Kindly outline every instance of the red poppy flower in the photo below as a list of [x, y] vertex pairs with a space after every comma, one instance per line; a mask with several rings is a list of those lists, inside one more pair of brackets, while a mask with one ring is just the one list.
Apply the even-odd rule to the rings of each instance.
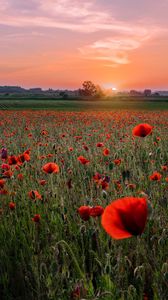
[[46, 130], [42, 130], [41, 133], [41, 135], [45, 136], [43, 135], [48, 135], [48, 131]]
[[91, 207], [90, 210], [90, 216], [94, 217], [101, 216], [103, 214], [104, 210], [105, 209], [101, 206], [94, 206], [96, 207]]
[[109, 188], [109, 184], [106, 180], [102, 180], [102, 181], [98, 183], [101, 185], [103, 190], [107, 190]]
[[12, 155], [8, 157], [8, 164], [10, 165], [14, 165], [18, 163], [18, 157], [14, 155]]
[[167, 165], [163, 165], [162, 167], [161, 165], [161, 169], [164, 171], [168, 171], [168, 166]]
[[160, 180], [162, 176], [159, 172], [154, 172], [153, 174], [149, 176], [150, 180], [153, 181], [160, 181]]
[[21, 173], [17, 175], [17, 177], [19, 180], [23, 180], [24, 177], [22, 173]]
[[83, 145], [83, 149], [86, 151], [90, 150], [89, 149], [87, 145]]
[[4, 172], [3, 173], [3, 177], [7, 178], [11, 178], [13, 174], [13, 172], [9, 170]]
[[41, 218], [40, 214], [36, 214], [35, 214], [33, 219], [32, 217], [32, 221], [36, 222], [34, 223], [39, 223]]
[[42, 198], [42, 197], [37, 190], [33, 190], [28, 193], [29, 197], [33, 200], [37, 199], [41, 200]]
[[52, 173], [58, 173], [59, 171], [59, 166], [56, 164], [51, 162], [46, 164], [42, 167], [42, 168], [44, 172], [51, 174]]
[[76, 159], [78, 159], [78, 162], [79, 160], [81, 164], [85, 165], [90, 163], [90, 161], [83, 156], [80, 156]]
[[4, 179], [0, 179], [0, 188], [3, 188], [4, 186], [6, 181]]
[[98, 142], [96, 146], [99, 148], [102, 147], [104, 147], [104, 143], [100, 142]]
[[102, 176], [98, 173], [96, 173], [93, 177], [94, 182], [96, 183], [100, 183], [101, 179], [102, 181]]
[[31, 148], [27, 149], [25, 152], [24, 150], [24, 154], [30, 154]]
[[107, 148], [106, 147], [103, 151], [103, 155], [106, 156], [108, 156], [110, 152], [111, 151]]
[[43, 186], [47, 183], [47, 181], [42, 179], [43, 180], [39, 180], [39, 184]]
[[10, 170], [10, 166], [7, 164], [2, 164], [1, 167], [3, 170]]
[[55, 156], [51, 153], [49, 153], [49, 155], [48, 153], [46, 157], [48, 157], [49, 158]]
[[140, 235], [143, 233], [147, 219], [147, 202], [145, 198], [127, 197], [116, 200], [116, 201], [113, 202], [105, 208], [104, 212], [102, 216], [102, 225], [106, 231], [112, 238], [117, 239], [121, 239], [128, 238], [134, 235]]
[[10, 202], [9, 204], [9, 208], [12, 210], [14, 210], [16, 205], [14, 202]]
[[7, 190], [3, 189], [1, 190], [0, 191], [0, 195], [5, 195], [9, 194]]
[[30, 161], [30, 155], [28, 153], [24, 153], [18, 156], [18, 158], [19, 162], [24, 163], [26, 161]]
[[146, 123], [142, 124], [140, 124], [135, 127], [134, 127], [132, 132], [134, 136], [143, 137], [145, 137], [151, 133], [153, 128], [152, 126]]
[[115, 165], [120, 165], [121, 163], [121, 159], [115, 159], [114, 162]]
[[136, 189], [136, 185], [131, 183], [126, 185], [128, 186], [127, 187], [131, 190], [132, 190]]
[[[19, 170], [20, 170], [20, 167], [17, 165], [16, 165], [12, 167], [14, 168], [12, 169]], [[20, 164], [19, 161], [18, 164]]]
[[77, 209], [77, 211], [82, 219], [85, 221], [89, 220], [90, 216], [90, 212], [91, 208], [88, 206], [81, 206], [81, 207]]

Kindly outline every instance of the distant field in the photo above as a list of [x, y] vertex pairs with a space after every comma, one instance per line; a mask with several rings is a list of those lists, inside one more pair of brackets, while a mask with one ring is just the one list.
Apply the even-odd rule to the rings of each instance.
[[149, 99], [135, 100], [130, 98], [129, 100], [125, 99], [116, 99], [112, 100], [66, 100], [46, 99], [40, 100], [42, 99], [0, 99], [0, 110], [25, 110], [29, 109], [38, 110], [59, 110], [71, 111], [92, 110], [103, 111], [123, 109], [130, 110], [134, 109], [135, 110], [168, 110], [168, 99], [155, 100]]

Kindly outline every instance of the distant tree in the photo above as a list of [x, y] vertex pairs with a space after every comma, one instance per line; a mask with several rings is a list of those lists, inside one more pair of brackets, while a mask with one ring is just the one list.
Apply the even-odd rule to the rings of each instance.
[[83, 89], [82, 90], [83, 95], [86, 96], [95, 96], [97, 91], [96, 86], [90, 81], [84, 81], [82, 85]]
[[68, 99], [68, 94], [66, 92], [62, 91], [58, 94], [63, 98], [61, 99], [65, 99], [64, 100]]
[[152, 95], [159, 97], [160, 96], [159, 92], [156, 92]]
[[144, 96], [149, 97], [147, 96], [151, 96], [152, 92], [150, 89], [146, 89], [145, 91], [144, 89]]

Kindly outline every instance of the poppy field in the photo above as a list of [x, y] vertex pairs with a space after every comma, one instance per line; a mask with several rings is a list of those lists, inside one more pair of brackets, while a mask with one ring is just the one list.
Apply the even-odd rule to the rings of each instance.
[[34, 299], [69, 300], [89, 299], [96, 300], [130, 300], [167, 299], [168, 287], [168, 127], [168, 111], [134, 111], [120, 110], [104, 112], [95, 112], [85, 111], [81, 112], [41, 111], [5, 111], [0, 111], [0, 139], [1, 143], [0, 156], [1, 161], [0, 172], [0, 246], [0, 287], [1, 299], [10, 300]]

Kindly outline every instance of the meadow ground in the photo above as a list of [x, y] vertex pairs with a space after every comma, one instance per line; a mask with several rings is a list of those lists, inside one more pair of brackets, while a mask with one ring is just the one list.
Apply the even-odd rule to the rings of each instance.
[[[168, 224], [167, 220], [168, 210], [168, 113], [163, 104], [162, 111], [152, 110], [151, 103], [149, 110], [132, 110], [127, 104], [122, 109], [108, 107], [108, 111], [83, 111], [25, 110], [10, 109], [0, 111], [0, 137], [2, 149], [1, 156], [0, 191], [1, 202], [0, 215], [0, 283], [1, 299], [8, 300], [37, 299], [68, 300], [72, 299], [129, 300], [166, 299], [168, 291]], [[110, 237], [101, 225], [101, 216], [81, 217], [78, 210], [81, 206], [93, 207], [98, 206], [105, 208], [113, 201], [126, 196], [142, 197], [149, 201], [151, 210], [143, 233], [137, 236], [133, 234], [130, 238], [117, 240]], [[144, 137], [133, 136], [132, 129], [140, 123], [147, 123], [153, 126], [152, 133]], [[49, 162], [56, 163], [57, 167], [52, 174], [50, 169], [42, 168]], [[157, 176], [152, 174], [157, 171]], [[95, 105], [91, 104], [92, 110]]]
[[128, 99], [124, 97], [120, 97], [112, 98], [108, 100], [104, 99], [92, 100], [76, 100], [46, 99], [30, 98], [26, 98], [20, 99], [15, 97], [11, 98], [4, 98], [0, 97], [0, 110], [25, 110], [29, 109], [34, 110], [42, 110], [77, 111], [102, 111], [121, 110], [121, 109], [128, 110], [137, 110], [135, 111], [144, 110], [168, 110], [168, 99], [164, 97], [160, 99], [158, 98], [153, 99], [145, 98], [137, 99], [133, 97], [133, 98]]

